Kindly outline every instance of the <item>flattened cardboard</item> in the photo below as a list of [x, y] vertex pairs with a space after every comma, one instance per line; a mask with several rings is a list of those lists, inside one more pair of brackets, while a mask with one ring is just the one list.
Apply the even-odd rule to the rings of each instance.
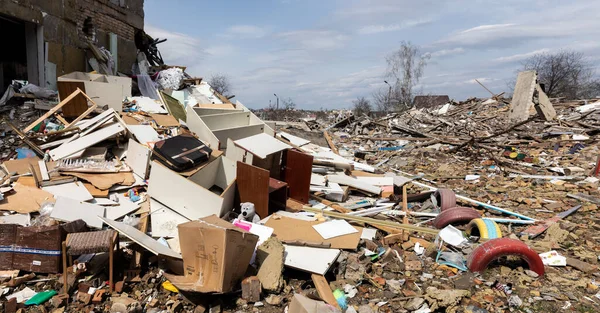
[[307, 221], [281, 216], [277, 216], [277, 218], [272, 218], [276, 215], [273, 215], [264, 225], [274, 229], [274, 234], [280, 241], [302, 241], [311, 243], [326, 244], [331, 244], [330, 248], [337, 249], [341, 249], [356, 250], [362, 233], [363, 227], [352, 226], [358, 231], [355, 233], [349, 234], [328, 239], [325, 239], [311, 226], [323, 223], [318, 221]]
[[100, 190], [106, 190], [110, 188], [115, 185], [121, 185], [130, 186], [135, 183], [135, 179], [132, 172], [128, 172], [110, 173], [96, 174], [86, 173], [68, 172], [64, 172], [61, 174], [77, 177], [90, 183]]
[[0, 201], [0, 210], [13, 211], [19, 213], [27, 213], [38, 212], [42, 203], [47, 202], [54, 202], [54, 198], [52, 194], [36, 187], [32, 177], [20, 177], [14, 185], [13, 189], [14, 193], [4, 195], [4, 200]]
[[255, 246], [259, 237], [236, 227], [232, 224], [221, 219], [215, 215], [211, 215], [202, 219], [178, 225], [180, 243], [185, 273], [184, 277], [169, 278], [179, 289], [203, 292], [229, 292], [243, 278], [253, 254]]
[[160, 126], [167, 127], [177, 127], [180, 125], [177, 119], [171, 115], [161, 114], [150, 114], [150, 115], [155, 122]]

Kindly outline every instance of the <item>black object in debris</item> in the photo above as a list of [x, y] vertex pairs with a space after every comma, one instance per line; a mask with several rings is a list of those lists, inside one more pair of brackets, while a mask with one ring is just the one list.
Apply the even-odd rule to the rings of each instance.
[[189, 134], [182, 134], [156, 143], [153, 150], [153, 154], [166, 166], [176, 171], [182, 171], [198, 165], [205, 162], [209, 159], [212, 150], [201, 141]]

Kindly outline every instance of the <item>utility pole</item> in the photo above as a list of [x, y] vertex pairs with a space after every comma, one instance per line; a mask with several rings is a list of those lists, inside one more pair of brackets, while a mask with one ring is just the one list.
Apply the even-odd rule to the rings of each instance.
[[388, 93], [387, 103], [388, 102], [387, 108], [390, 108], [391, 106], [391, 95], [392, 87], [385, 79], [384, 82], [385, 83], [389, 86]]
[[276, 110], [280, 109], [279, 108], [279, 98], [274, 92], [274, 95], [277, 99], [276, 106]]

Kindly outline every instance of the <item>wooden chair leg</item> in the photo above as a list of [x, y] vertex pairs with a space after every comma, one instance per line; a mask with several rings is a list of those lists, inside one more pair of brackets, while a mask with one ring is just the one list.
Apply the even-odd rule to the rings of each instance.
[[114, 248], [115, 238], [111, 239], [111, 247], [109, 250], [109, 287], [110, 293], [112, 293], [114, 288], [114, 283], [113, 278], [114, 272], [113, 274], [114, 258]]
[[62, 252], [63, 270], [64, 294], [68, 294], [68, 268], [67, 263], [66, 246], [66, 242], [63, 241], [62, 244]]

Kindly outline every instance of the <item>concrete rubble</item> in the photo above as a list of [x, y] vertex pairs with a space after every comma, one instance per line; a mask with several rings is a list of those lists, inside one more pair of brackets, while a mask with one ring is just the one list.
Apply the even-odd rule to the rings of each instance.
[[187, 75], [184, 67], [156, 65], [154, 52], [140, 51], [135, 61], [140, 74], [134, 78], [117, 75], [76, 72], [59, 77], [58, 86], [86, 86], [82, 89], [34, 90], [19, 80], [13, 82], [1, 107], [2, 127], [0, 135], [0, 312], [10, 312], [318, 312], [551, 312], [562, 308], [583, 311], [600, 311], [599, 255], [600, 203], [600, 115], [596, 100], [548, 99], [532, 72], [520, 73], [512, 100], [500, 95], [387, 114], [355, 115], [350, 111], [253, 110], [216, 92], [204, 79]]

